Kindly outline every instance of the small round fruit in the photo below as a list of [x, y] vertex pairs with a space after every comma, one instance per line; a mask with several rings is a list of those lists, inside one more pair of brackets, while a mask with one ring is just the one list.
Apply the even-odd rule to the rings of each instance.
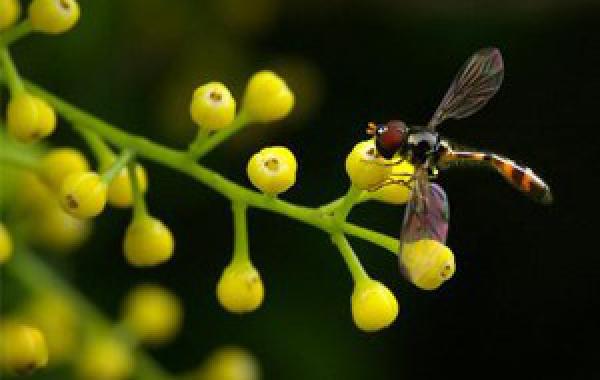
[[359, 189], [364, 190], [368, 190], [386, 180], [392, 171], [392, 167], [383, 165], [384, 161], [378, 158], [373, 139], [358, 143], [353, 149], [347, 157], [345, 163], [346, 171], [353, 185]]
[[403, 243], [401, 253], [401, 264], [403, 269], [411, 281], [418, 287], [425, 290], [433, 290], [438, 288], [446, 281], [452, 277], [455, 272], [455, 260], [452, 251], [445, 245], [435, 240], [429, 239], [424, 239], [409, 243]]
[[137, 286], [131, 290], [125, 300], [124, 304], [123, 319], [140, 340], [146, 343], [157, 345], [165, 343], [172, 339], [181, 327], [183, 313], [181, 304], [178, 298], [172, 293], [166, 289], [160, 286], [151, 284], [143, 284]]
[[0, 31], [8, 28], [12, 26], [19, 18], [21, 9], [19, 0], [0, 0]]
[[172, 235], [167, 226], [158, 219], [149, 216], [145, 216], [133, 220], [126, 230], [124, 241], [124, 251], [126, 260], [133, 266], [142, 267], [154, 266], [165, 262], [172, 257], [174, 250], [174, 240]]
[[294, 104], [294, 95], [283, 79], [273, 72], [267, 70], [258, 72], [251, 77], [248, 83], [245, 91], [243, 108], [251, 120], [261, 122], [267, 122], [279, 120], [287, 116], [292, 109]]
[[29, 7], [29, 16], [31, 23], [33, 29], [42, 32], [53, 34], [58, 34], [63, 33], [71, 29], [77, 22], [80, 16], [80, 10], [77, 1], [73, 0], [33, 0]]
[[[408, 186], [399, 183], [397, 184], [391, 184], [383, 187], [373, 193], [373, 198], [382, 202], [397, 205], [406, 204], [410, 198], [411, 190]], [[409, 163], [403, 160], [403, 162], [393, 167], [391, 173], [395, 179], [406, 181], [410, 181], [411, 177], [414, 173], [414, 167]]]
[[272, 195], [276, 195], [286, 191], [294, 184], [296, 180], [297, 162], [292, 152], [288, 149], [284, 147], [269, 147], [263, 149], [251, 157], [247, 166], [247, 173], [249, 178], [253, 185], [265, 193]]
[[364, 280], [356, 284], [351, 298], [352, 316], [357, 327], [366, 332], [374, 332], [389, 326], [396, 319], [399, 308], [397, 300], [391, 291], [380, 282], [373, 280]]
[[190, 113], [193, 120], [199, 127], [204, 128], [211, 131], [223, 129], [231, 124], [235, 117], [236, 104], [235, 100], [225, 85], [218, 82], [211, 82], [197, 88], [194, 92], [190, 106]]
[[81, 173], [73, 173], [66, 178], [63, 183], [60, 192], [60, 201], [65, 211], [74, 216], [80, 218], [90, 218], [99, 215], [103, 210], [105, 206], [107, 198], [107, 185], [103, 182], [101, 177], [95, 172], [85, 172]]
[[53, 109], [44, 101], [27, 93], [23, 93], [13, 96], [8, 104], [7, 113], [7, 129], [9, 134], [19, 141], [25, 143], [30, 143], [36, 141], [49, 135], [54, 131], [56, 124], [56, 117]]
[[8, 260], [9, 260], [12, 255], [13, 246], [11, 237], [4, 224], [0, 223], [0, 265]]
[[48, 360], [48, 351], [44, 337], [40, 330], [34, 327], [11, 321], [5, 321], [0, 328], [2, 338], [0, 341], [0, 361], [3, 367], [9, 371], [19, 375], [27, 375], [42, 367], [46, 367]]
[[[108, 203], [113, 206], [122, 208], [129, 207], [133, 204], [133, 193], [127, 168], [123, 168], [113, 179], [108, 186]], [[139, 189], [141, 193], [146, 193], [148, 186], [148, 182], [146, 172], [142, 165], [137, 164], [136, 167], [136, 173]]]
[[39, 172], [42, 177], [51, 188], [57, 191], [60, 190], [64, 180], [71, 174], [76, 173], [80, 173], [89, 171], [89, 165], [84, 155], [79, 151], [73, 148], [67, 147], [63, 147], [61, 148], [54, 148], [47, 152], [41, 159]]
[[256, 310], [262, 303], [264, 296], [264, 287], [259, 273], [248, 260], [239, 262], [234, 261], [225, 268], [217, 285], [217, 297], [221, 305], [230, 312], [235, 313], [246, 313]]

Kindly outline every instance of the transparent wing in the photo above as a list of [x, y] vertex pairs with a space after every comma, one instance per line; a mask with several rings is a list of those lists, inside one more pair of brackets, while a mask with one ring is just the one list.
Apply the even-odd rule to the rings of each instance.
[[[415, 174], [415, 185], [413, 189], [412, 195], [406, 207], [404, 220], [400, 237], [400, 246], [399, 259], [401, 271], [406, 275], [406, 269], [402, 260], [402, 250], [410, 244], [414, 243], [421, 240], [435, 240], [444, 244], [447, 238], [449, 218], [449, 207], [445, 191], [438, 185], [429, 181], [427, 172], [425, 168], [418, 168]], [[427, 251], [421, 254], [427, 255]]]
[[500, 87], [504, 76], [504, 66], [502, 56], [500, 52], [497, 48], [485, 48], [478, 51], [470, 57], [457, 74], [429, 123], [428, 126], [431, 130], [447, 119], [461, 119], [469, 116], [481, 109], [494, 95]]

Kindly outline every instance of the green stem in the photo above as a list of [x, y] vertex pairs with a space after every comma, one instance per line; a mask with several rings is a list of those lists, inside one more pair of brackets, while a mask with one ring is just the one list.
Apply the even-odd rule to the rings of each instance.
[[32, 31], [32, 27], [29, 19], [25, 19], [25, 20], [21, 22], [13, 27], [5, 31], [0, 34], [0, 44], [7, 46], [15, 42], [21, 38], [26, 36]]
[[148, 215], [147, 210], [146, 204], [140, 187], [136, 169], [136, 162], [131, 159], [127, 166], [132, 192], [134, 202], [133, 213], [133, 219], [139, 219]]
[[386, 235], [381, 233], [376, 232], [366, 228], [349, 223], [345, 223], [342, 228], [343, 232], [349, 235], [356, 237], [369, 242], [373, 244], [381, 247], [391, 252], [392, 253], [397, 254], [399, 249], [399, 240]]
[[351, 185], [345, 197], [344, 196], [339, 204], [333, 211], [335, 220], [339, 223], [342, 223], [346, 221], [348, 215], [353, 207], [357, 202], [359, 198], [363, 192], [363, 190], [359, 189], [353, 185]]
[[133, 159], [134, 155], [133, 150], [129, 149], [124, 149], [117, 159], [106, 171], [101, 174], [102, 180], [104, 183], [109, 184], [120, 171]]
[[27, 170], [36, 171], [39, 169], [39, 158], [31, 152], [23, 149], [19, 149], [12, 144], [0, 139], [1, 146], [0, 153], [0, 163], [4, 163], [22, 168]]
[[103, 140], [94, 132], [78, 124], [72, 124], [72, 128], [80, 135], [89, 147], [97, 161], [100, 168], [104, 168], [110, 166], [114, 160], [115, 156], [113, 152]]
[[240, 130], [248, 124], [249, 120], [246, 114], [242, 111], [240, 111], [235, 119], [230, 126], [216, 133], [207, 139], [203, 143], [196, 147], [195, 147], [193, 152], [190, 152], [193, 159], [197, 160], [201, 158], [207, 154], [224, 141]]
[[210, 131], [204, 128], [200, 128], [193, 142], [189, 145], [188, 150], [191, 159], [196, 161], [199, 156], [199, 151], [210, 135]]
[[[7, 270], [15, 274], [23, 284], [35, 293], [41, 294], [51, 289], [58, 292], [69, 300], [76, 308], [82, 317], [81, 319], [83, 323], [96, 326], [97, 329], [109, 331], [112, 325], [86, 298], [57, 274], [41, 260], [31, 253], [19, 246], [18, 251], [5, 266]], [[136, 351], [136, 370], [140, 378], [156, 380], [166, 380], [173, 378], [168, 374], [146, 354], [140, 351]]]
[[245, 261], [249, 261], [248, 233], [247, 226], [247, 203], [236, 201], [232, 201], [232, 209], [234, 225], [234, 247], [233, 260], [237, 262]]
[[369, 279], [368, 275], [364, 269], [361, 264], [349, 243], [345, 237], [342, 233], [335, 233], [331, 235], [332, 242], [336, 245], [345, 261], [355, 283]]
[[6, 81], [9, 87], [12, 98], [13, 97], [25, 91], [23, 83], [20, 78], [18, 72], [9, 52], [7, 47], [1, 46], [0, 49], [0, 60], [2, 64], [3, 70], [6, 76]]
[[[330, 233], [339, 229], [332, 219], [317, 209], [297, 205], [275, 198], [267, 198], [262, 194], [243, 187], [204, 167], [189, 160], [188, 153], [171, 149], [138, 136], [129, 134], [75, 107], [42, 89], [30, 83], [25, 81], [26, 88], [34, 94], [44, 99], [50, 104], [66, 119], [74, 123], [80, 123], [93, 131], [115, 146], [132, 149], [138, 155], [188, 175], [229, 199], [243, 201], [249, 206], [284, 215]], [[386, 248], [391, 247], [390, 241], [395, 239], [374, 232], [366, 233], [367, 229], [361, 230], [355, 228], [346, 223], [341, 226], [350, 235], [369, 241]], [[381, 242], [374, 236], [382, 236]], [[6, 80], [0, 76], [0, 81]]]

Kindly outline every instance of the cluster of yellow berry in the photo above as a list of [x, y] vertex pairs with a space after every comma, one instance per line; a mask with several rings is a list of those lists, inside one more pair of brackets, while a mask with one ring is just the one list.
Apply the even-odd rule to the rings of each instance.
[[[396, 205], [407, 203], [411, 189], [398, 183], [376, 189], [392, 175], [410, 180], [415, 168], [406, 162], [391, 166], [377, 155], [373, 139], [358, 143], [347, 156], [345, 165], [351, 184], [348, 194], [338, 200], [318, 208], [300, 207], [277, 198], [295, 184], [298, 168], [296, 157], [288, 148], [281, 146], [264, 147], [250, 157], [246, 167], [249, 180], [260, 192], [252, 191], [226, 180], [196, 163], [200, 158], [247, 124], [273, 122], [288, 116], [294, 105], [294, 95], [283, 79], [271, 71], [259, 71], [247, 83], [239, 111], [234, 97], [223, 83], [212, 82], [199, 86], [192, 94], [189, 116], [198, 127], [197, 136], [186, 151], [176, 151], [154, 144], [151, 152], [143, 151], [144, 146], [126, 143], [138, 140], [122, 131], [108, 135], [94, 128], [99, 121], [75, 115], [73, 109], [21, 80], [8, 52], [7, 45], [31, 30], [56, 34], [72, 29], [79, 17], [79, 6], [74, 0], [32, 0], [26, 20], [13, 27], [20, 14], [19, 1], [0, 0], [0, 37], [0, 59], [4, 81], [8, 86], [11, 94], [6, 113], [6, 136], [0, 131], [0, 142], [3, 146], [0, 165], [16, 164], [11, 182], [16, 187], [14, 209], [24, 227], [11, 229], [23, 231], [28, 240], [59, 251], [74, 250], [89, 234], [92, 219], [101, 214], [106, 207], [132, 208], [133, 216], [124, 234], [123, 251], [127, 262], [136, 267], [154, 266], [168, 261], [174, 253], [175, 241], [168, 227], [148, 212], [144, 197], [148, 189], [148, 175], [136, 158], [143, 156], [200, 177], [201, 182], [217, 181], [211, 186], [230, 198], [234, 224], [234, 247], [232, 257], [217, 283], [216, 296], [223, 308], [236, 314], [255, 311], [263, 302], [265, 291], [260, 274], [250, 260], [247, 225], [247, 209], [252, 206], [282, 213], [327, 231], [345, 260], [355, 283], [351, 301], [352, 318], [359, 329], [370, 332], [388, 327], [397, 317], [399, 304], [392, 292], [365, 272], [345, 236], [358, 236], [398, 253], [398, 240], [347, 223], [347, 217], [355, 205], [372, 199]], [[178, 298], [157, 285], [139, 285], [127, 296], [120, 325], [129, 339], [119, 339], [113, 331], [96, 332], [96, 339], [83, 339], [77, 314], [67, 300], [55, 294], [37, 299], [24, 315], [21, 322], [6, 318], [0, 329], [5, 342], [0, 349], [0, 362], [13, 372], [24, 373], [45, 365], [49, 361], [74, 360], [80, 378], [116, 380], [127, 378], [133, 371], [132, 347], [138, 343], [161, 344], [170, 340], [180, 327], [183, 313]], [[450, 278], [455, 270], [454, 255], [445, 245], [433, 240], [422, 240], [402, 246], [400, 261], [410, 281], [422, 289], [433, 290]], [[32, 143], [49, 136], [56, 128], [58, 114], [63, 116], [88, 145], [96, 160], [96, 170], [81, 152], [71, 147], [47, 148]], [[8, 261], [14, 249], [12, 238], [4, 224], [0, 224], [0, 263]], [[211, 364], [204, 366], [197, 378], [213, 379], [224, 366]], [[217, 362], [239, 362], [239, 351], [233, 349], [219, 353]], [[110, 147], [109, 142], [124, 149], [118, 154]], [[83, 350], [75, 350], [80, 341], [84, 341]], [[160, 157], [162, 152], [173, 159]]]

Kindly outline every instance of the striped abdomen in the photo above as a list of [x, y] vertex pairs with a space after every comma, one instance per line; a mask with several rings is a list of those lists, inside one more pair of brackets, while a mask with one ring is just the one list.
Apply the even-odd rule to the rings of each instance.
[[552, 195], [550, 189], [546, 183], [529, 168], [521, 166], [511, 160], [492, 153], [470, 152], [460, 152], [449, 150], [441, 158], [445, 163], [472, 161], [487, 162], [493, 167], [511, 184], [535, 200], [545, 204], [552, 203]]

